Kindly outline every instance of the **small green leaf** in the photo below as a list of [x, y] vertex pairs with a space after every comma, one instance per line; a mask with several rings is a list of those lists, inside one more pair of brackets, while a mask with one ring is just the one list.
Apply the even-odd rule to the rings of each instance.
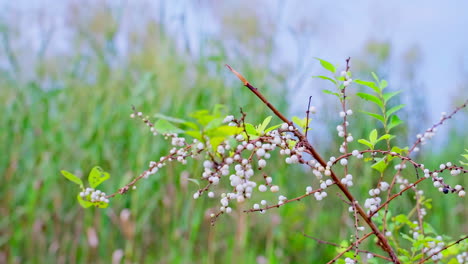
[[257, 131], [253, 125], [249, 123], [245, 123], [245, 129], [249, 136], [254, 135], [260, 135], [257, 132]]
[[393, 128], [401, 124], [403, 122], [397, 117], [399, 116], [393, 115], [392, 115], [390, 119], [389, 126], [388, 124], [388, 129], [389, 131]]
[[384, 117], [378, 114], [368, 112], [364, 111], [361, 111], [364, 113], [379, 120], [379, 122], [380, 120], [382, 124], [385, 124], [385, 120]]
[[370, 167], [380, 172], [381, 173], [383, 173], [387, 167], [388, 165], [385, 159], [383, 158], [381, 159]]
[[396, 216], [395, 216], [393, 220], [396, 222], [403, 223], [401, 224], [406, 224], [410, 223], [410, 222], [407, 216], [403, 214], [401, 214]]
[[296, 117], [298, 116], [293, 116], [292, 119], [292, 121], [298, 125], [300, 127], [304, 129], [306, 128], [307, 117], [302, 118]]
[[416, 241], [407, 235], [403, 233], [400, 233], [401, 236], [405, 239], [413, 243]]
[[261, 125], [258, 127], [257, 131], [261, 134], [263, 134], [266, 128], [270, 122], [272, 118], [272, 116], [267, 116], [269, 117], [265, 118]]
[[157, 132], [165, 134], [170, 133], [175, 133], [177, 134], [182, 133], [185, 131], [178, 128], [168, 121], [164, 119], [160, 119], [154, 124], [154, 128], [155, 128]]
[[382, 140], [391, 139], [395, 137], [394, 135], [386, 134], [382, 136], [376, 141], [378, 142]]
[[380, 81], [377, 75], [373, 72], [371, 72], [371, 74], [376, 82], [376, 83], [380, 83]]
[[374, 82], [359, 80], [354, 80], [354, 82], [368, 87], [372, 89], [377, 93], [380, 93], [380, 90]]
[[64, 177], [73, 182], [77, 184], [82, 188], [83, 188], [83, 183], [81, 179], [73, 174], [67, 171], [63, 170], [61, 172]]
[[105, 202], [100, 201], [98, 202], [93, 203], [95, 207], [100, 208], [107, 208], [109, 204]]
[[200, 186], [200, 184], [198, 180], [196, 179], [191, 178], [187, 178], [187, 180], [193, 183], [195, 183], [199, 188]]
[[389, 116], [401, 109], [405, 106], [404, 104], [400, 104], [400, 105], [395, 106], [389, 109], [386, 113], [387, 116]]
[[388, 82], [386, 80], [382, 80], [380, 83], [380, 89], [383, 90], [387, 87], [388, 87]]
[[378, 105], [381, 109], [384, 109], [384, 105], [382, 101], [377, 97], [373, 95], [365, 93], [359, 92], [355, 94], [357, 95], [363, 99], [373, 102]]
[[396, 147], [398, 146], [393, 146], [391, 150], [393, 152], [395, 152], [401, 155], [406, 155], [408, 152], [408, 147], [402, 148]]
[[314, 78], [318, 78], [326, 80], [328, 80], [334, 84], [336, 85], [336, 81], [329, 77], [325, 76], [311, 76]]
[[336, 69], [334, 65], [333, 64], [329, 62], [319, 58], [314, 58], [320, 61], [321, 66], [325, 69], [329, 71], [333, 74], [337, 73], [336, 72]]
[[401, 93], [401, 91], [398, 91], [394, 92], [384, 93], [383, 96], [385, 104], [392, 98], [400, 93]]
[[93, 203], [89, 201], [84, 200], [78, 193], [77, 198], [77, 199], [79, 203], [83, 208], [87, 208], [93, 205]]
[[212, 115], [211, 115], [208, 110], [199, 110], [189, 115], [192, 117], [196, 119], [200, 125], [205, 126], [215, 118], [217, 117]]
[[423, 222], [423, 226], [425, 233], [429, 234], [433, 234], [436, 235], [437, 233], [433, 226], [426, 222]]
[[265, 130], [265, 134], [266, 133], [275, 129], [281, 126], [283, 124], [277, 124], [279, 125], [275, 125], [270, 127]]
[[369, 137], [369, 139], [373, 146], [374, 145], [377, 143], [377, 139], [378, 133], [376, 129], [374, 129], [370, 132]]
[[370, 142], [364, 139], [359, 139], [358, 142], [367, 146], [371, 149], [375, 148], [374, 147], [374, 145], [370, 143]]
[[339, 94], [335, 92], [330, 91], [330, 90], [325, 89], [321, 91], [324, 92], [322, 93], [334, 95], [338, 97], [339, 98], [340, 98], [340, 94]]
[[88, 181], [90, 185], [92, 188], [96, 188], [98, 186], [103, 182], [110, 178], [110, 174], [109, 173], [104, 171], [101, 167], [97, 166], [95, 166], [91, 171], [89, 174], [88, 179]]

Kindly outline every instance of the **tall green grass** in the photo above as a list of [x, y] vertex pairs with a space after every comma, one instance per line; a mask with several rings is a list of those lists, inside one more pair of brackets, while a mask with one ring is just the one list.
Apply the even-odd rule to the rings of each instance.
[[[193, 160], [185, 167], [170, 165], [140, 184], [137, 190], [111, 200], [110, 208], [102, 210], [82, 210], [74, 199], [78, 190], [61, 176], [59, 170], [66, 169], [85, 177], [93, 165], [100, 165], [113, 176], [102, 186], [107, 193], [115, 191], [146, 168], [150, 160], [156, 160], [169, 149], [162, 137], [153, 137], [142, 123], [128, 119], [132, 105], [150, 116], [156, 113], [185, 118], [195, 109], [210, 108], [219, 103], [226, 105], [229, 113], [238, 113], [241, 106], [248, 115], [248, 121], [255, 123], [272, 114], [222, 67], [223, 63], [229, 63], [251, 80], [281, 111], [287, 111], [285, 80], [254, 64], [255, 58], [246, 59], [232, 58], [221, 44], [211, 44], [216, 56], [202, 54], [196, 58], [177, 48], [173, 40], [161, 32], [158, 38], [142, 38], [140, 48], [133, 51], [115, 65], [109, 58], [115, 53], [105, 45], [97, 45], [93, 40], [82, 36], [79, 42], [92, 48], [89, 56], [73, 54], [37, 65], [35, 78], [26, 81], [17, 74], [5, 70], [0, 79], [0, 101], [2, 108], [0, 123], [0, 170], [1, 180], [0, 257], [10, 263], [111, 263], [119, 250], [123, 252], [125, 263], [256, 263], [258, 258], [265, 257], [269, 263], [319, 262], [334, 257], [335, 249], [304, 238], [302, 232], [338, 243], [352, 233], [346, 205], [335, 197], [319, 203], [311, 198], [262, 215], [241, 213], [242, 208], [238, 208], [231, 216], [222, 216], [214, 227], [210, 226], [208, 210], [219, 208], [218, 200], [192, 200], [192, 193], [198, 188], [183, 177], [197, 178], [201, 172], [200, 164]], [[442, 195], [428, 187], [428, 195], [434, 196], [434, 210], [429, 213], [430, 222], [441, 231], [454, 235], [468, 229], [466, 222], [467, 211], [459, 199]], [[301, 193], [313, 181], [313, 177], [299, 168], [293, 168], [272, 161], [271, 174], [288, 197]], [[427, 166], [435, 166], [438, 160], [458, 160], [458, 153], [467, 142], [466, 135], [453, 134], [444, 154], [426, 154]], [[358, 175], [356, 190], [365, 198], [370, 182], [374, 181], [371, 169], [362, 168], [362, 175]], [[354, 124], [353, 135], [365, 135], [371, 128], [359, 118]], [[410, 207], [412, 203], [411, 196], [399, 198]], [[332, 145], [325, 151], [330, 154], [339, 147]], [[98, 242], [95, 247], [90, 241], [95, 234]]]

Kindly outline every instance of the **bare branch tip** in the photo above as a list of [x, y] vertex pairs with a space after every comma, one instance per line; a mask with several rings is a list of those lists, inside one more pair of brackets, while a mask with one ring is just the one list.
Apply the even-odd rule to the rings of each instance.
[[238, 80], [241, 80], [246, 87], [249, 83], [244, 77], [230, 66], [231, 65], [225, 64], [226, 67], [240, 79]]

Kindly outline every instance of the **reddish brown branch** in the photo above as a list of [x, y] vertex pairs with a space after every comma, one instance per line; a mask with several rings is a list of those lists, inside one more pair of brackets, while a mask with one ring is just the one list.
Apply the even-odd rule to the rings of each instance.
[[[401, 263], [395, 253], [393, 249], [388, 242], [388, 241], [375, 224], [367, 215], [363, 208], [358, 204], [356, 204], [356, 208], [359, 214], [376, 235], [379, 239], [379, 243], [382, 247], [389, 255], [394, 263]], [[293, 123], [289, 120], [280, 112], [260, 93], [258, 89], [252, 86], [243, 76], [228, 65], [226, 65], [230, 71], [234, 73], [243, 83], [249, 90], [255, 94], [262, 102], [274, 112], [277, 117], [278, 117], [286, 123], [293, 126]], [[293, 132], [298, 139], [310, 153], [323, 167], [327, 166], [325, 161], [322, 157], [308, 141], [306, 137], [296, 129]], [[331, 171], [331, 177], [336, 184], [344, 194], [350, 202], [355, 203], [355, 198], [343, 183], [341, 183], [339, 179], [333, 171]]]

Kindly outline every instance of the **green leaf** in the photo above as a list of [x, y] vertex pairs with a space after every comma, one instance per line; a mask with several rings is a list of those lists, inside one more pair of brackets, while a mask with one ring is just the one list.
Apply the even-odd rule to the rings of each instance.
[[388, 82], [386, 80], [382, 80], [380, 83], [380, 89], [383, 90], [387, 87], [388, 87]]
[[406, 155], [408, 151], [408, 147], [402, 148], [396, 147], [398, 146], [393, 146], [391, 150], [393, 152], [395, 152], [401, 155]]
[[380, 90], [374, 82], [359, 80], [354, 80], [354, 82], [368, 87], [372, 89], [377, 93], [380, 93]]
[[378, 142], [382, 140], [391, 139], [395, 137], [394, 135], [386, 134], [382, 136], [376, 141]]
[[190, 116], [196, 119], [200, 125], [205, 126], [215, 118], [217, 118], [216, 117], [210, 114], [208, 110], [199, 110], [191, 114], [190, 115]]
[[329, 77], [325, 76], [311, 76], [314, 78], [318, 78], [331, 81], [332, 83], [336, 85], [336, 81]]
[[388, 129], [389, 131], [393, 128], [401, 124], [402, 122], [399, 118], [398, 116], [394, 115], [392, 115], [390, 119], [389, 126], [388, 124]]
[[275, 125], [270, 127], [265, 130], [265, 133], [273, 130], [281, 126], [283, 124], [277, 124], [279, 125]]
[[300, 127], [304, 129], [306, 128], [307, 117], [302, 118], [296, 117], [298, 116], [293, 116], [292, 119], [292, 121], [298, 125]]
[[432, 234], [437, 235], [437, 233], [433, 226], [426, 222], [423, 222], [423, 227], [426, 234]]
[[401, 93], [401, 91], [398, 91], [394, 92], [384, 93], [383, 96], [385, 104], [392, 98], [400, 93]]
[[381, 123], [385, 125], [385, 121], [384, 117], [378, 114], [373, 113], [364, 111], [361, 111], [364, 113], [379, 120], [380, 122], [381, 120]]
[[269, 117], [265, 118], [261, 125], [259, 126], [257, 130], [260, 133], [258, 134], [263, 134], [266, 128], [270, 122], [272, 118], [272, 116], [267, 116]]
[[370, 132], [369, 137], [369, 139], [372, 144], [375, 145], [377, 143], [377, 139], [378, 133], [376, 129], [374, 129]]
[[93, 205], [93, 203], [89, 201], [84, 200], [78, 193], [77, 198], [77, 199], [79, 203], [83, 208], [87, 208]]
[[383, 173], [387, 167], [388, 165], [385, 159], [383, 158], [381, 159], [370, 167], [380, 172], [381, 173]]
[[89, 174], [88, 179], [88, 181], [90, 185], [92, 188], [96, 188], [98, 186], [103, 182], [110, 178], [110, 174], [104, 171], [101, 167], [97, 166], [95, 166], [91, 171]]
[[243, 128], [225, 125], [224, 126], [220, 126], [206, 131], [206, 135], [211, 138], [212, 137], [224, 137], [224, 138], [238, 134], [243, 130], [241, 129]]
[[371, 74], [376, 82], [379, 83], [380, 83], [380, 81], [377, 75], [373, 72], [371, 72]]
[[401, 214], [396, 216], [395, 216], [393, 220], [393, 221], [398, 222], [404, 224], [410, 223], [409, 222], [409, 220], [407, 216], [403, 214]]
[[160, 119], [154, 124], [154, 128], [155, 128], [157, 132], [165, 134], [170, 133], [172, 133], [179, 134], [184, 132], [185, 131], [178, 128], [168, 121], [164, 119]]
[[384, 105], [382, 101], [377, 97], [373, 95], [365, 93], [359, 92], [355, 94], [357, 95], [363, 99], [373, 102], [379, 106], [382, 110], [384, 109]]
[[334, 95], [338, 97], [339, 98], [340, 98], [340, 94], [339, 94], [335, 92], [330, 91], [330, 90], [325, 89], [321, 91], [324, 92], [322, 93]]
[[94, 205], [95, 207], [102, 208], [107, 208], [109, 204], [105, 202], [99, 201], [100, 202], [95, 202]]
[[245, 123], [245, 129], [248, 135], [251, 136], [257, 136], [259, 135], [257, 131], [253, 125], [249, 123]]
[[200, 186], [200, 184], [198, 180], [196, 179], [191, 178], [187, 178], [187, 180], [193, 183], [195, 183], [199, 188]]
[[321, 66], [325, 69], [329, 71], [333, 74], [337, 73], [336, 72], [336, 69], [334, 65], [333, 64], [329, 62], [319, 58], [314, 58], [320, 61]]
[[389, 109], [386, 113], [387, 116], [389, 116], [401, 109], [405, 106], [404, 104], [400, 104], [400, 105], [395, 106]]
[[196, 123], [192, 122], [185, 122], [182, 124], [194, 130], [199, 130], [199, 127]]
[[364, 139], [359, 139], [358, 142], [367, 146], [371, 149], [375, 148], [374, 147], [374, 145], [370, 143], [370, 142]]
[[73, 182], [77, 184], [82, 188], [83, 188], [83, 183], [81, 179], [73, 174], [67, 171], [63, 170], [61, 172], [64, 177]]
[[226, 137], [221, 136], [219, 137], [211, 137], [210, 140], [209, 140], [213, 150], [216, 151], [218, 146], [223, 142], [225, 141]]
[[197, 130], [190, 130], [192, 131], [188, 131], [184, 132], [185, 134], [190, 136], [200, 141], [203, 141], [203, 138], [201, 132]]

